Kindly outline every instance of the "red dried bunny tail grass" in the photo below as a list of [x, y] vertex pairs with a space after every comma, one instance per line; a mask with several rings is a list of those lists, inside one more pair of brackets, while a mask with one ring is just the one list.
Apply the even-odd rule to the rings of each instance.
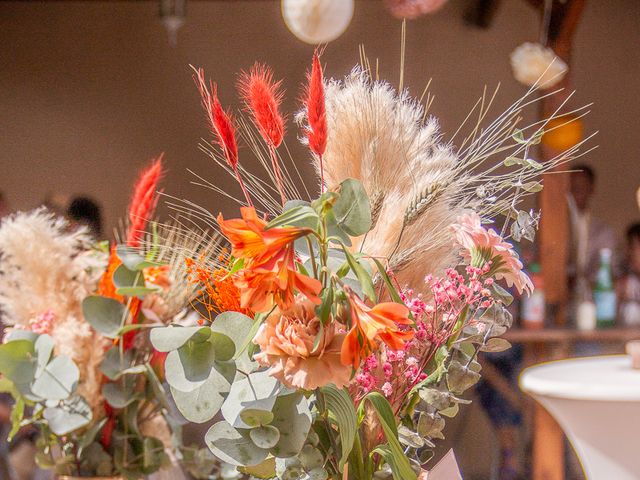
[[207, 115], [211, 131], [224, 154], [227, 164], [231, 167], [242, 190], [248, 205], [253, 205], [240, 174], [238, 167], [238, 148], [236, 138], [236, 129], [232, 115], [223, 109], [217, 95], [217, 87], [214, 83], [209, 90], [204, 79], [204, 70], [191, 67], [195, 70], [194, 79], [200, 93], [203, 107]]
[[327, 127], [323, 77], [323, 73], [318, 51], [314, 52], [311, 71], [308, 75], [308, 84], [306, 94], [306, 107], [308, 126], [306, 130], [306, 134], [311, 151], [318, 155], [319, 159], [321, 182], [321, 189], [324, 189], [324, 171], [322, 157], [325, 151], [327, 142]]
[[281, 81], [274, 82], [272, 69], [265, 64], [255, 63], [248, 72], [242, 72], [238, 83], [239, 92], [261, 135], [268, 145], [276, 183], [281, 197], [282, 204], [286, 204], [286, 196], [279, 164], [275, 150], [282, 142], [284, 135], [284, 120], [279, 110], [283, 97], [283, 92], [281, 88]]
[[264, 140], [276, 149], [281, 143], [284, 136], [284, 120], [279, 110], [284, 94], [281, 87], [282, 81], [274, 82], [272, 69], [265, 64], [255, 63], [248, 72], [242, 71], [238, 84], [240, 94], [248, 110], [251, 114]]
[[127, 238], [127, 245], [133, 247], [138, 247], [143, 236], [148, 220], [153, 214], [158, 201], [156, 193], [158, 183], [163, 173], [162, 159], [163, 155], [162, 153], [151, 165], [142, 171], [138, 181], [135, 186], [133, 196], [129, 208], [129, 224]]

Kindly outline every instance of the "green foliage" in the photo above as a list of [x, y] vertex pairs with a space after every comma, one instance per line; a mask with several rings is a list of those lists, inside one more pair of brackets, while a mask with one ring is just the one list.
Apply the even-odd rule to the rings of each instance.
[[83, 316], [88, 323], [99, 333], [108, 338], [116, 338], [126, 319], [128, 314], [128, 310], [126, 306], [114, 299], [96, 295], [92, 295], [84, 299], [82, 303]]
[[337, 426], [340, 438], [341, 454], [339, 461], [339, 467], [341, 472], [351, 452], [358, 428], [358, 421], [355, 408], [352, 400], [346, 389], [339, 389], [332, 385], [328, 385], [321, 388], [326, 409]]
[[371, 229], [372, 221], [370, 203], [365, 188], [359, 180], [348, 178], [341, 182], [339, 190], [339, 196], [333, 206], [333, 212], [338, 226], [348, 234], [352, 236], [359, 236], [365, 234]]

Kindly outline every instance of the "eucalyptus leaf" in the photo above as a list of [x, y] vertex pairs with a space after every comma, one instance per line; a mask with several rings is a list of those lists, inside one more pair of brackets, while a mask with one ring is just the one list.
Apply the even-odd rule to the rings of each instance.
[[102, 393], [108, 403], [114, 408], [123, 408], [136, 401], [138, 397], [134, 393], [132, 386], [129, 382], [125, 382], [124, 386], [119, 383], [105, 383], [102, 388]]
[[126, 369], [130, 368], [133, 362], [133, 351], [129, 350], [121, 353], [119, 346], [113, 346], [107, 351], [103, 360], [100, 365], [100, 369], [111, 381], [116, 380], [123, 374]]
[[481, 347], [480, 350], [486, 352], [501, 352], [507, 350], [511, 348], [511, 344], [505, 339], [497, 337], [489, 339], [486, 344]]
[[84, 427], [90, 423], [92, 419], [92, 413], [90, 407], [82, 397], [76, 396], [71, 399], [61, 402], [58, 406], [45, 408], [43, 412], [44, 419], [47, 420], [49, 427], [54, 434], [59, 436], [67, 434]]
[[205, 436], [205, 442], [213, 454], [222, 461], [235, 466], [254, 466], [263, 462], [268, 457], [268, 450], [257, 447], [249, 437], [248, 433], [243, 434], [224, 420], [213, 425], [207, 432]]
[[148, 267], [161, 265], [160, 263], [147, 260], [144, 258], [138, 249], [124, 245], [118, 245], [116, 248], [116, 253], [124, 265], [130, 270], [141, 270]]
[[463, 365], [459, 361], [452, 360], [449, 364], [447, 371], [447, 385], [450, 391], [455, 394], [461, 394], [480, 380], [480, 374]]
[[309, 204], [298, 204], [300, 205], [294, 206], [269, 222], [266, 227], [267, 230], [273, 228], [287, 226], [305, 227], [312, 229], [317, 229], [319, 218], [315, 210]]
[[194, 342], [198, 342], [207, 341], [212, 330], [205, 326], [180, 327], [182, 326], [170, 326], [152, 329], [150, 333], [150, 340], [154, 348], [160, 352], [168, 352], [176, 350], [184, 345], [188, 341], [193, 339]]
[[240, 417], [245, 424], [251, 427], [258, 427], [270, 424], [273, 420], [274, 416], [272, 412], [268, 410], [255, 409], [251, 408], [246, 408], [240, 412]]
[[247, 424], [242, 420], [241, 413], [244, 409], [250, 408], [271, 411], [281, 390], [281, 386], [275, 378], [269, 375], [268, 371], [263, 371], [259, 372], [254, 372], [235, 381], [231, 386], [228, 396], [221, 409], [224, 418], [233, 426], [239, 428], [250, 428], [251, 426]]
[[65, 356], [59, 356], [53, 358], [44, 368], [41, 375], [33, 382], [31, 389], [34, 394], [39, 396], [48, 400], [62, 400], [68, 398], [76, 389], [79, 378], [79, 369], [71, 359]]
[[249, 431], [249, 435], [254, 444], [260, 448], [270, 449], [276, 446], [280, 438], [280, 433], [278, 429], [270, 425], [264, 425], [252, 429]]
[[235, 351], [234, 358], [239, 369], [248, 373], [255, 369], [256, 364], [250, 357], [247, 347], [251, 342], [259, 326], [259, 322], [253, 320], [249, 317], [239, 312], [229, 311], [220, 314], [215, 318], [210, 328], [212, 332], [219, 332], [229, 337], [235, 346]]
[[333, 206], [333, 212], [339, 226], [348, 234], [352, 236], [359, 236], [364, 234], [370, 230], [372, 222], [371, 210], [368, 196], [364, 187], [360, 181], [349, 177], [340, 183], [339, 196]]
[[312, 422], [312, 417], [306, 397], [300, 393], [296, 392], [291, 394], [279, 396], [276, 401], [273, 407], [274, 418], [270, 425], [279, 430], [280, 437], [276, 446], [270, 449], [270, 453], [276, 457], [291, 457], [297, 455], [301, 450], [307, 438]]
[[196, 423], [203, 423], [208, 421], [214, 417], [219, 411], [224, 401], [224, 394], [229, 392], [231, 385], [228, 379], [216, 369], [214, 364], [209, 377], [201, 386], [189, 392], [182, 392], [171, 386], [171, 391], [173, 399], [179, 411], [188, 421]]
[[82, 303], [82, 308], [84, 317], [91, 326], [99, 333], [109, 338], [116, 338], [129, 313], [125, 305], [114, 299], [101, 296], [94, 295], [85, 298]]
[[126, 265], [122, 264], [117, 267], [113, 274], [113, 281], [114, 285], [118, 288], [125, 287], [144, 287], [145, 283], [144, 276], [142, 271], [130, 270]]
[[0, 372], [16, 384], [28, 384], [33, 380], [37, 367], [34, 343], [28, 340], [13, 340], [0, 345]]
[[37, 337], [34, 344], [34, 348], [36, 352], [37, 358], [37, 369], [35, 373], [35, 377], [39, 377], [42, 373], [47, 364], [48, 364], [54, 349], [54, 342], [52, 338], [48, 335], [44, 334]]

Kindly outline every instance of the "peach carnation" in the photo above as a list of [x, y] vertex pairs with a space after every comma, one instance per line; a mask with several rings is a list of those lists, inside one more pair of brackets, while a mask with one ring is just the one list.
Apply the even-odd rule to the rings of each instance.
[[[269, 373], [288, 387], [311, 390], [332, 383], [339, 387], [346, 385], [351, 378], [351, 367], [343, 365], [340, 360], [340, 353], [345, 334], [336, 332], [336, 323], [331, 323], [321, 329], [320, 319], [316, 316], [314, 303], [298, 296], [298, 301], [286, 309], [276, 308], [266, 319], [253, 341], [260, 347], [261, 352], [255, 355], [255, 360], [262, 365], [270, 367]], [[322, 336], [316, 346], [316, 339], [318, 335]]]
[[493, 229], [487, 229], [482, 226], [480, 217], [476, 212], [463, 215], [451, 227], [458, 244], [464, 248], [463, 257], [471, 259], [471, 266], [481, 268], [491, 261], [490, 275], [494, 275], [496, 279], [504, 279], [509, 287], [515, 285], [520, 294], [524, 291], [531, 293], [533, 289], [533, 285], [530, 279], [522, 270], [523, 266], [511, 244], [507, 242]]

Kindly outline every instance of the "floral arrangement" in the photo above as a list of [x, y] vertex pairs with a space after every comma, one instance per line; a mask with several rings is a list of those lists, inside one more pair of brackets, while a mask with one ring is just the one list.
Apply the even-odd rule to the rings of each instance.
[[[1, 309], [12, 328], [0, 348], [0, 388], [14, 395], [13, 430], [32, 423], [40, 429], [38, 461], [61, 475], [141, 478], [180, 463], [196, 478], [363, 479], [414, 479], [423, 474], [446, 422], [467, 402], [462, 396], [480, 377], [479, 351], [499, 351], [510, 346], [501, 336], [511, 324], [509, 286], [523, 293], [533, 289], [511, 242], [533, 239], [540, 214], [518, 208], [523, 196], [541, 190], [540, 174], [578, 156], [580, 143], [543, 164], [531, 158], [532, 147], [539, 143], [548, 120], [517, 129], [522, 108], [535, 103], [533, 89], [487, 125], [482, 125], [492, 99], [483, 96], [477, 105], [478, 123], [457, 148], [442, 142], [438, 124], [421, 103], [372, 76], [367, 58], [343, 80], [326, 80], [316, 52], [304, 89], [302, 109], [295, 118], [318, 174], [319, 195], [312, 197], [285, 145], [286, 120], [280, 109], [284, 93], [269, 66], [258, 64], [240, 75], [239, 90], [246, 112], [236, 117], [221, 106], [215, 84], [207, 83], [202, 69], [193, 70], [213, 141], [201, 146], [238, 184], [240, 212], [229, 218], [188, 201], [172, 201], [177, 222], [163, 226], [152, 222], [162, 170], [160, 159], [143, 172], [135, 189], [121, 243], [95, 246], [84, 230], [69, 231], [67, 224], [42, 210], [10, 217], [0, 227]], [[181, 427], [186, 423], [212, 423], [204, 438], [207, 449], [182, 445]], [[251, 173], [239, 159], [240, 143], [252, 149], [267, 176]], [[208, 187], [234, 199], [234, 191], [200, 179]], [[500, 232], [490, 225], [497, 216], [503, 221]]]
[[[467, 401], [460, 396], [480, 378], [479, 352], [504, 350], [510, 345], [500, 337], [512, 323], [507, 307], [512, 298], [502, 285], [529, 293], [533, 287], [510, 241], [533, 240], [539, 214], [518, 209], [521, 198], [542, 188], [538, 175], [576, 156], [579, 145], [543, 165], [531, 158], [531, 148], [540, 141], [546, 121], [516, 129], [522, 107], [534, 103], [532, 90], [486, 127], [479, 128], [490, 99], [479, 101], [478, 125], [457, 150], [442, 142], [437, 123], [416, 100], [371, 77], [367, 60], [343, 80], [326, 80], [316, 52], [304, 89], [302, 109], [295, 117], [318, 173], [320, 195], [301, 194], [290, 170], [299, 171], [284, 145], [285, 119], [280, 108], [284, 92], [268, 66], [259, 63], [240, 75], [239, 92], [247, 113], [237, 118], [219, 104], [217, 84], [207, 83], [202, 69], [193, 69], [213, 141], [201, 147], [238, 182], [240, 215], [228, 218], [187, 201], [172, 204], [179, 214], [197, 213], [204, 224], [222, 234], [225, 243], [215, 256], [190, 255], [187, 261], [190, 280], [197, 286], [200, 322], [191, 326], [171, 325], [152, 329], [149, 337], [155, 349], [166, 353], [165, 374], [178, 410], [192, 423], [213, 422], [204, 439], [215, 458], [236, 467], [239, 474], [260, 478], [301, 479], [414, 479], [423, 473], [446, 423]], [[242, 140], [257, 156], [269, 181], [247, 170], [239, 160], [238, 145]], [[232, 190], [207, 182], [206, 186], [233, 198]], [[501, 232], [488, 226], [498, 214], [503, 220]]]
[[172, 413], [168, 392], [164, 385], [163, 355], [153, 349], [145, 333], [151, 327], [178, 321], [195, 293], [186, 276], [184, 261], [175, 250], [179, 246], [205, 251], [211, 245], [192, 237], [180, 239], [162, 235], [163, 230], [154, 225], [152, 235], [144, 233], [157, 202], [156, 189], [162, 173], [162, 160], [156, 160], [143, 172], [135, 188], [129, 211], [129, 222], [121, 245], [96, 244], [83, 227], [73, 232], [67, 222], [42, 209], [14, 215], [4, 220], [0, 227], [0, 271], [3, 287], [0, 293], [0, 305], [5, 323], [11, 325], [0, 348], [0, 390], [10, 392], [15, 399], [12, 436], [23, 426], [32, 425], [39, 429], [37, 460], [40, 466], [61, 475], [80, 476], [119, 476], [135, 479], [169, 467], [178, 456], [188, 452], [179, 450], [181, 419]]

